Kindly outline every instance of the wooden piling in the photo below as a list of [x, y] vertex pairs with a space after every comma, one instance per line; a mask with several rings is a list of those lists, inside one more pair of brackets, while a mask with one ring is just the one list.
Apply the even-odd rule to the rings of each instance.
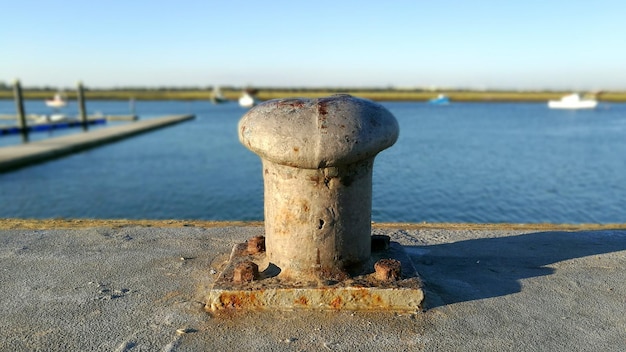
[[85, 101], [83, 85], [81, 81], [80, 80], [77, 84], [77, 94], [79, 113], [80, 119], [82, 126], [83, 130], [86, 131], [88, 130], [87, 113], [86, 115]]
[[26, 117], [24, 108], [22, 91], [21, 88], [20, 81], [16, 79], [14, 83], [14, 96], [16, 105], [18, 126], [22, 137], [22, 143], [29, 143], [28, 132], [28, 126], [26, 121]]

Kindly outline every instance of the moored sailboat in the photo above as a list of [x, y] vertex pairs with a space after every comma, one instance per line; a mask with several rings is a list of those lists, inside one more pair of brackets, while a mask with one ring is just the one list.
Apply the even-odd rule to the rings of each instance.
[[240, 97], [238, 101], [240, 106], [244, 107], [245, 108], [250, 108], [254, 106], [258, 103], [258, 101], [255, 96], [258, 90], [254, 89], [245, 89]]
[[54, 99], [49, 99], [45, 101], [45, 104], [49, 107], [55, 108], [56, 109], [64, 107], [68, 104], [66, 100], [61, 93], [56, 93], [53, 98]]

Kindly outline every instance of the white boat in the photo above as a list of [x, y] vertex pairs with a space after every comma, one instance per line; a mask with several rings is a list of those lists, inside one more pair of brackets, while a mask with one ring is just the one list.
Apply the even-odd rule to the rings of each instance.
[[46, 105], [49, 107], [55, 108], [56, 109], [61, 108], [67, 105], [67, 102], [60, 93], [56, 93], [58, 94], [55, 94], [53, 99], [49, 99], [45, 101]]
[[253, 95], [246, 91], [244, 91], [238, 101], [240, 106], [241, 106], [245, 108], [250, 108], [256, 105], [258, 102], [254, 97]]
[[78, 119], [72, 118], [64, 114], [52, 114], [48, 115], [42, 115], [38, 117], [35, 121], [36, 124], [55, 122], [68, 122], [76, 120]]
[[586, 99], [582, 98], [579, 94], [575, 93], [563, 97], [559, 100], [550, 100], [548, 103], [549, 108], [560, 109], [592, 109], [596, 107], [598, 103], [596, 99]]
[[225, 98], [221, 91], [221, 89], [217, 86], [215, 86], [211, 95], [211, 97], [210, 99], [213, 104], [217, 104], [222, 103], [228, 101], [227, 98]]

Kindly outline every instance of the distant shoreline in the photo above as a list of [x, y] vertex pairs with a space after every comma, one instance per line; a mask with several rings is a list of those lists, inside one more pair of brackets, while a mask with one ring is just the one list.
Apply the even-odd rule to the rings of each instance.
[[[434, 90], [368, 89], [351, 88], [347, 89], [321, 88], [297, 88], [292, 89], [284, 88], [258, 88], [257, 99], [264, 100], [292, 97], [316, 98], [339, 93], [347, 93], [352, 95], [377, 101], [427, 101], [435, 97], [439, 94], [446, 94], [452, 101], [463, 102], [544, 102], [557, 99], [573, 91], [514, 91], [498, 90], [488, 91], [466, 90]], [[86, 100], [207, 100], [211, 99], [212, 93], [210, 89], [164, 89], [89, 89], [85, 92]], [[585, 95], [594, 96], [597, 100], [605, 102], [626, 102], [626, 91], [603, 91], [599, 92], [580, 92]], [[23, 94], [25, 99], [48, 99], [56, 92], [52, 90], [34, 90], [25, 88]], [[237, 100], [241, 94], [241, 89], [229, 88], [222, 90], [223, 95], [230, 100]], [[13, 99], [13, 90], [0, 90], [0, 99]], [[76, 99], [76, 91], [66, 91], [67, 99]]]

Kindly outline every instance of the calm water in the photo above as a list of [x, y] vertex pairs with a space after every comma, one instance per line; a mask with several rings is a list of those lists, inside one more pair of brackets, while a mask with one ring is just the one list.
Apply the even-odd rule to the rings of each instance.
[[[595, 111], [561, 111], [548, 109], [546, 104], [504, 104], [454, 103], [448, 106], [430, 106], [424, 103], [395, 103], [383, 103], [398, 119], [401, 132], [397, 144], [377, 156], [374, 171], [373, 221], [440, 222], [609, 223], [626, 221], [626, 104], [601, 104]], [[0, 175], [0, 217], [43, 218], [114, 218], [263, 220], [263, 192], [260, 159], [238, 143], [236, 124], [245, 111], [234, 103], [213, 106], [208, 102], [136, 102], [137, 113], [146, 118], [171, 114], [195, 113], [195, 120], [139, 136], [61, 159]], [[101, 111], [107, 114], [128, 114], [129, 102], [95, 101], [87, 104], [89, 112]], [[46, 109], [39, 100], [26, 103], [27, 113], [44, 113]], [[0, 101], [0, 114], [14, 112], [13, 101]], [[0, 146], [19, 143], [19, 136], [0, 136]], [[50, 137], [45, 134], [32, 135], [34, 139]], [[54, 132], [53, 136], [75, 132]]]

